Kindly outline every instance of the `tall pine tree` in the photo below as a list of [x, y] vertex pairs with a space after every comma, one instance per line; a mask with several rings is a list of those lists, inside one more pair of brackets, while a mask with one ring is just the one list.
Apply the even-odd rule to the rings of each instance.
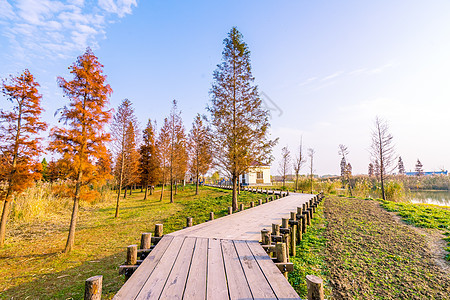
[[211, 121], [213, 132], [213, 139], [214, 157], [216, 164], [224, 170], [231, 178], [233, 185], [232, 204], [233, 210], [237, 210], [237, 192], [238, 188], [237, 184], [239, 176], [247, 171], [253, 163], [269, 163], [272, 159], [271, 153], [273, 145], [277, 142], [268, 139], [268, 130], [270, 126], [268, 119], [270, 114], [264, 109], [252, 74], [250, 60], [250, 52], [247, 45], [243, 40], [243, 36], [234, 26], [224, 41], [224, 49], [222, 53], [222, 63], [218, 65], [213, 75], [213, 80], [211, 92], [211, 102], [208, 109], [211, 114]]

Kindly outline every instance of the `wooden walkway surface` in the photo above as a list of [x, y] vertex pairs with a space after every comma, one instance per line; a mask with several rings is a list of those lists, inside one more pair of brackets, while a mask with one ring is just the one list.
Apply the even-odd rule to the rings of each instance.
[[253, 208], [165, 235], [139, 267], [114, 297], [114, 299], [265, 299], [300, 299], [294, 290], [258, 242], [260, 238], [260, 231], [264, 228], [270, 229], [272, 223], [281, 224], [281, 218], [289, 218], [289, 213], [313, 197], [313, 195], [301, 194], [291, 194], [291, 195]]

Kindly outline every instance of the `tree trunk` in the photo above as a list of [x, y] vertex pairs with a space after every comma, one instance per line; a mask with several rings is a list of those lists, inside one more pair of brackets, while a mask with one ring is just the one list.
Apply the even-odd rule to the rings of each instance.
[[152, 186], [150, 186], [150, 195], [153, 195], [154, 187]]
[[77, 219], [79, 206], [79, 197], [81, 185], [82, 171], [80, 170], [78, 174], [77, 179], [75, 191], [73, 208], [70, 225], [68, 238], [63, 253], [67, 253], [71, 251], [74, 245], [75, 233]]
[[176, 180], [174, 184], [175, 186], [175, 190], [174, 195], [177, 195], [178, 191], [178, 183]]
[[199, 193], [199, 176], [197, 172], [196, 179], [196, 191], [195, 195], [198, 195]]
[[165, 184], [163, 182], [161, 192], [160, 201], [162, 201], [163, 197]]
[[0, 247], [3, 247], [6, 234], [6, 230], [7, 220], [10, 208], [10, 201], [6, 201], [5, 199], [1, 220], [0, 227]]
[[131, 196], [132, 195], [132, 191], [133, 187], [134, 186], [130, 185], [129, 190], [129, 195]]
[[148, 185], [147, 183], [145, 190], [144, 196], [144, 200], [147, 200], [148, 189]]
[[383, 200], [386, 200], [385, 194], [384, 183], [384, 176], [382, 173], [380, 176], [381, 181], [381, 185], [382, 195]]
[[124, 194], [123, 198], [126, 199], [127, 195], [127, 186], [125, 186], [124, 189]]
[[232, 198], [232, 207], [233, 211], [237, 211], [238, 207], [237, 199], [238, 201], [237, 192], [237, 176], [235, 175], [233, 175], [232, 180], [233, 187]]
[[171, 177], [170, 184], [170, 203], [173, 203], [173, 184], [174, 184], [172, 179]]
[[[119, 189], [117, 197], [117, 202], [116, 207], [115, 218], [117, 218], [119, 214], [119, 206], [120, 196], [123, 186], [123, 182], [124, 164], [124, 151], [122, 151], [121, 154], [121, 166], [119, 178]], [[122, 146], [124, 142], [125, 141], [122, 141]], [[125, 196], [124, 197], [125, 199]]]
[[296, 192], [298, 189], [298, 173], [296, 173], [296, 177], [295, 188]]
[[122, 187], [122, 178], [119, 183], [119, 186], [116, 204], [115, 218], [117, 218], [119, 214], [119, 204], [120, 198]]

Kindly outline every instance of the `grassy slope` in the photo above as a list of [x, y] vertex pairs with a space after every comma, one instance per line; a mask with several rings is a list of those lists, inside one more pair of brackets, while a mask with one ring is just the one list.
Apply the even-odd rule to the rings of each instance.
[[[209, 219], [209, 211], [214, 211], [217, 217], [226, 214], [227, 207], [231, 205], [231, 192], [207, 187], [201, 189], [200, 196], [194, 196], [195, 188], [187, 186], [184, 191], [179, 191], [174, 204], [168, 203], [167, 197], [160, 203], [158, 192], [144, 201], [142, 193], [136, 193], [121, 201], [120, 218], [114, 219], [115, 203], [111, 202], [103, 208], [84, 208], [80, 212], [75, 241], [75, 250], [67, 255], [61, 254], [67, 235], [68, 220], [62, 219], [63, 224], [54, 225], [48, 229], [37, 226], [20, 229], [27, 233], [7, 240], [7, 246], [0, 251], [0, 299], [23, 299], [27, 297], [34, 299], [82, 299], [84, 291], [84, 280], [94, 275], [103, 274], [103, 296], [109, 298], [123, 285], [123, 277], [118, 275], [118, 267], [125, 260], [125, 249], [127, 245], [138, 243], [142, 232], [153, 231], [155, 223], [164, 223], [164, 233], [181, 229], [185, 224], [185, 217], [190, 216], [194, 218], [194, 224]], [[242, 192], [240, 201], [246, 203], [258, 199], [258, 195]]]
[[437, 267], [428, 252], [426, 239], [407, 226], [394, 220], [390, 214], [383, 210], [376, 201], [347, 198], [332, 197], [325, 200], [325, 213], [328, 223], [326, 236], [327, 242], [326, 256], [330, 274], [330, 281], [333, 286], [333, 295], [335, 299], [447, 299], [450, 294], [450, 276]]
[[447, 237], [448, 246], [446, 250], [449, 252], [446, 256], [446, 259], [450, 261], [450, 209], [449, 207], [445, 207], [426, 204], [420, 204], [402, 203], [386, 201], [381, 201], [381, 206], [390, 211], [395, 212], [403, 218], [403, 220], [409, 224], [419, 227], [426, 228], [432, 228], [441, 230]]

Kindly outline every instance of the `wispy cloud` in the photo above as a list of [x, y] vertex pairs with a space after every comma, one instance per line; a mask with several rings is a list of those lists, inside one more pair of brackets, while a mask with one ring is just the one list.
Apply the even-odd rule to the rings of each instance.
[[390, 62], [380, 66], [369, 68], [359, 68], [354, 70], [348, 71], [341, 71], [343, 70], [336, 71], [328, 75], [315, 76], [305, 79], [297, 85], [301, 87], [308, 86], [312, 86], [314, 90], [318, 90], [335, 83], [337, 79], [340, 79], [349, 76], [368, 76], [382, 73], [391, 67], [395, 66], [396, 63]]
[[2, 29], [2, 33], [10, 42], [9, 47], [16, 59], [29, 60], [37, 58], [68, 57], [83, 50], [88, 46], [94, 48], [98, 47], [97, 40], [106, 37], [105, 30], [108, 23], [114, 22], [132, 12], [133, 7], [137, 6], [136, 0], [100, 0], [96, 3], [89, 1], [89, 5], [83, 0], [68, 0], [64, 1], [50, 0], [20, 0], [14, 1], [0, 0], [0, 25]]

